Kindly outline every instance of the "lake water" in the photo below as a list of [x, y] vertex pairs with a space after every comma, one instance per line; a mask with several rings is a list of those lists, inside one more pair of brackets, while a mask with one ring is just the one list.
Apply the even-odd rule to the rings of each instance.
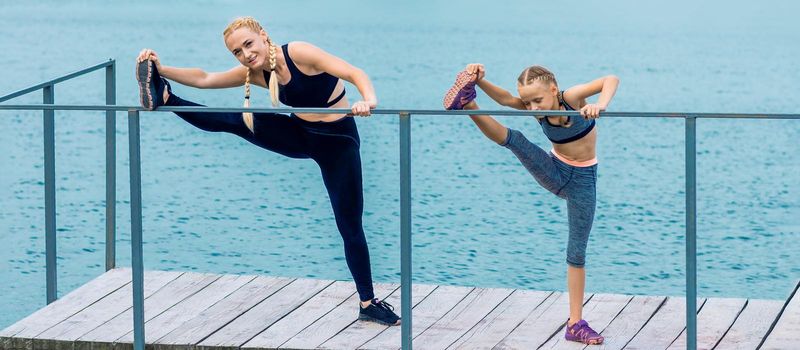
[[[158, 50], [164, 64], [224, 71], [237, 63], [222, 44], [221, 31], [234, 16], [255, 15], [277, 42], [309, 41], [365, 70], [374, 82], [381, 108], [437, 109], [456, 72], [472, 61], [485, 63], [490, 80], [514, 92], [517, 73], [530, 64], [542, 64], [554, 71], [563, 88], [611, 73], [622, 81], [611, 111], [778, 113], [798, 113], [800, 26], [795, 18], [800, 3], [789, 1], [653, 1], [613, 0], [589, 5], [576, 1], [537, 3], [520, 0], [491, 3], [471, 0], [456, 2], [279, 1], [204, 1], [165, 3], [152, 0], [109, 2], [87, 1], [0, 2], [0, 93], [7, 93], [112, 58], [117, 60], [117, 100], [120, 105], [137, 105], [133, 58], [143, 46]], [[145, 268], [152, 269], [349, 279], [340, 240], [317, 166], [311, 160], [293, 160], [259, 149], [233, 136], [201, 132], [169, 113], [144, 113], [142, 119], [142, 164]], [[421, 116], [413, 118], [413, 209], [414, 281], [428, 283], [551, 290], [565, 290], [566, 204], [538, 186], [511, 153], [485, 139], [467, 117]], [[799, 120], [699, 120], [698, 125], [698, 289], [701, 296], [784, 299], [800, 276]], [[678, 119], [604, 118], [599, 121], [598, 208], [587, 254], [588, 291], [596, 292], [667, 295], [684, 294], [684, 122]], [[0, 116], [0, 261], [0, 329], [45, 305], [43, 165], [41, 112], [1, 111]], [[59, 296], [104, 272], [104, 112], [56, 112], [56, 154]], [[399, 282], [399, 175], [397, 118], [390, 115], [357, 120], [362, 141], [365, 205], [364, 219], [375, 281]], [[121, 112], [118, 121], [118, 266], [130, 266], [127, 120]], [[55, 86], [57, 104], [104, 104], [102, 71]], [[242, 104], [243, 89], [200, 90], [174, 85], [175, 94], [209, 105], [235, 107]], [[549, 150], [549, 144], [532, 118], [500, 117], [500, 121], [521, 131], [534, 142]], [[255, 89], [255, 106], [268, 107], [268, 91]], [[12, 103], [41, 103], [40, 93], [18, 98]], [[482, 93], [477, 100], [484, 108], [499, 109]], [[358, 91], [349, 85], [351, 102]]]

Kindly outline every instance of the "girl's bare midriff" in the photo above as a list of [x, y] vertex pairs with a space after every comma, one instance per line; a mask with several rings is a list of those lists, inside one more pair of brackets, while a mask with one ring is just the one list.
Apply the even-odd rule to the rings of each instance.
[[553, 143], [553, 149], [561, 155], [569, 160], [579, 162], [588, 161], [596, 158], [597, 125], [595, 128], [585, 136], [578, 140], [563, 144], [559, 144]]

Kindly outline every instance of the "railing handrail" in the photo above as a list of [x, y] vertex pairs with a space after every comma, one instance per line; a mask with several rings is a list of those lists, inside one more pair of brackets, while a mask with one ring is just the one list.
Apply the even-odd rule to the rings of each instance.
[[[64, 110], [97, 111], [121, 111], [128, 112], [132, 111], [147, 112], [173, 112], [240, 113], [244, 112], [261, 113], [305, 113], [328, 114], [345, 114], [350, 113], [351, 109], [303, 108], [253, 108], [229, 107], [177, 106], [163, 106], [151, 111], [139, 106], [111, 105], [70, 105], [48, 104], [20, 104], [16, 105], [0, 104], [0, 110]], [[726, 119], [800, 119], [800, 114], [782, 113], [733, 113], [711, 112], [625, 112], [605, 111], [600, 113], [600, 117], [645, 118], [681, 118]], [[370, 112], [377, 115], [397, 115], [401, 114], [434, 116], [479, 114], [499, 116], [579, 116], [580, 112], [572, 111], [543, 110], [539, 111], [498, 110], [441, 110], [419, 109], [375, 109]]]
[[84, 69], [79, 70], [32, 86], [11, 93], [4, 96], [0, 97], [0, 103], [44, 88], [85, 74], [97, 70], [111, 66], [115, 64], [115, 60], [109, 58], [109, 60]]
[[[55, 104], [55, 88], [56, 84], [99, 70], [105, 70], [105, 90], [106, 106], [116, 105], [116, 62], [113, 58], [108, 60], [17, 91], [0, 97], [1, 102], [41, 90], [43, 99], [42, 108], [35, 108], [43, 112], [44, 164], [45, 223], [46, 297], [48, 305], [58, 299], [57, 292], [56, 212], [55, 165], [55, 121], [54, 114], [56, 109], [46, 107]], [[116, 236], [115, 226], [116, 198], [115, 190], [116, 182], [116, 142], [115, 138], [116, 130], [115, 111], [105, 107], [106, 119], [106, 249], [106, 270], [114, 269], [116, 260], [115, 242]]]

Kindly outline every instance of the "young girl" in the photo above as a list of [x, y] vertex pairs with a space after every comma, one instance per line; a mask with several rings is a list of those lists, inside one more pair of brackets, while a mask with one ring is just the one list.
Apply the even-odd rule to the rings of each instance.
[[[557, 196], [566, 200], [569, 229], [567, 253], [567, 281], [569, 296], [570, 312], [565, 331], [565, 339], [589, 344], [601, 344], [604, 338], [592, 329], [582, 317], [585, 282], [585, 251], [593, 220], [596, 203], [596, 183], [597, 169], [596, 148], [597, 132], [594, 119], [599, 118], [599, 112], [605, 110], [615, 93], [619, 80], [614, 76], [607, 76], [560, 91], [553, 73], [542, 66], [534, 66], [525, 69], [518, 78], [518, 97], [484, 79], [485, 71], [483, 64], [471, 64], [458, 74], [454, 85], [445, 96], [444, 103], [446, 109], [477, 110], [475, 84], [501, 105], [523, 110], [579, 110], [582, 117], [553, 116], [549, 117], [537, 117], [544, 133], [554, 146], [549, 153], [527, 140], [520, 131], [507, 128], [488, 115], [471, 115], [471, 118], [487, 138], [511, 150], [540, 185]], [[586, 98], [600, 93], [597, 103], [587, 103]]]
[[[155, 52], [149, 49], [142, 50], [137, 59], [137, 75], [142, 106], [151, 110], [161, 106], [199, 106], [173, 94], [165, 78], [195, 88], [225, 88], [245, 85], [245, 106], [249, 106], [250, 84], [255, 84], [269, 89], [273, 105], [277, 106], [279, 101], [291, 107], [351, 108], [353, 115], [368, 116], [377, 103], [375, 92], [368, 76], [361, 70], [313, 45], [302, 42], [293, 42], [277, 47], [257, 21], [251, 17], [242, 17], [233, 21], [223, 32], [225, 44], [240, 64], [225, 72], [208, 73], [200, 69], [163, 66]], [[400, 325], [400, 318], [394, 313], [392, 305], [374, 298], [368, 247], [362, 225], [363, 201], [359, 135], [354, 120], [342, 114], [294, 114], [290, 115], [259, 113], [233, 113], [177, 112], [178, 116], [202, 130], [235, 134], [260, 147], [293, 158], [311, 158], [318, 164], [332, 205], [337, 226], [343, 239], [346, 261], [354, 280], [361, 301], [359, 319], [390, 325]], [[349, 81], [357, 87], [363, 99], [350, 105], [346, 96], [342, 79]]]

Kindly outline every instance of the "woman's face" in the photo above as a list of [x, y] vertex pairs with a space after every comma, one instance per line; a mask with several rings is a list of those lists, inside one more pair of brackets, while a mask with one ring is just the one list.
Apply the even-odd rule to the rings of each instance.
[[227, 47], [242, 65], [252, 69], [258, 69], [262, 67], [268, 67], [269, 52], [269, 48], [266, 42], [268, 38], [263, 29], [260, 33], [254, 32], [251, 28], [241, 27], [230, 33], [225, 39], [225, 43]]
[[523, 86], [518, 85], [518, 93], [527, 110], [555, 110], [559, 108], [557, 97], [558, 91], [556, 85], [550, 82], [535, 81], [531, 84]]

